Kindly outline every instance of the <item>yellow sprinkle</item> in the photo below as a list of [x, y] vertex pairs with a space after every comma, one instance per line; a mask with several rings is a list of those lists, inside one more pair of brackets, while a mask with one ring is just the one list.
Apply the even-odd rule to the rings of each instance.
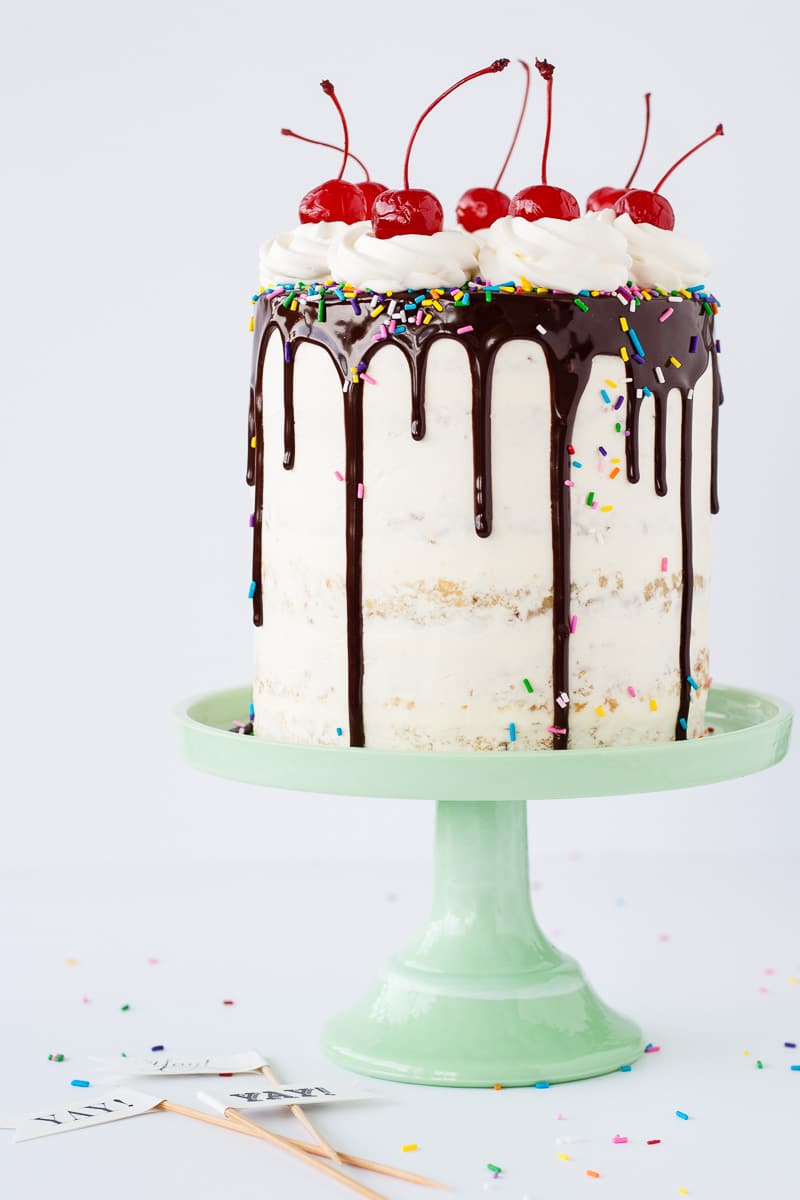
[[393, 293], [392, 291], [388, 291], [384, 294], [388, 297], [390, 297], [394, 294]]
[[433, 299], [426, 299], [421, 302], [421, 306], [424, 307], [432, 306], [434, 303]]
[[[439, 297], [444, 294], [442, 289], [431, 288], [430, 291], [431, 296], [435, 297]], [[386, 294], [391, 294], [390, 292]]]
[[524, 291], [529, 292], [533, 290], [533, 285], [524, 276], [520, 276], [520, 282], [522, 287]]
[[70, 958], [65, 959], [65, 964], [69, 966], [74, 966], [78, 965], [78, 960], [75, 958], [70, 957]]
[[742, 1052], [744, 1056], [749, 1056], [750, 1051], [746, 1050]]
[[499, 291], [505, 293], [516, 293], [516, 288], [511, 286], [500, 286]]
[[680, 1187], [678, 1191], [680, 1195], [688, 1195], [688, 1191], [686, 1188]]
[[597, 290], [591, 290], [591, 295], [593, 298], [599, 296], [600, 292]]
[[265, 291], [265, 287], [261, 287], [257, 290], [259, 295], [263, 295]]
[[629, 360], [627, 349], [624, 346], [620, 348], [620, 355], [623, 361], [627, 363]]
[[675, 356], [671, 356], [669, 360], [672, 365], [677, 368], [681, 368], [681, 363]]
[[788, 982], [793, 985], [797, 985], [798, 982], [798, 978], [794, 976], [789, 976], [788, 978]]
[[686, 299], [692, 299], [692, 293], [685, 289], [681, 289], [679, 293]]
[[254, 318], [252, 315], [249, 320], [249, 331], [252, 332], [254, 331]]
[[460, 301], [465, 293], [463, 291], [459, 290], [454, 295], [454, 300], [456, 301]]
[[615, 457], [611, 459], [611, 463], [613, 464], [617, 464], [621, 462], [621, 458]]
[[600, 705], [596, 707], [597, 715], [602, 718], [606, 715], [604, 707]]
[[657, 711], [657, 701], [652, 697], [649, 702], [651, 711]]
[[375, 310], [371, 310], [370, 314], [373, 319], [378, 317], [385, 310], [385, 306], [379, 305]]
[[547, 292], [549, 290], [545, 287], [539, 286], [537, 286], [536, 290], [537, 294], [543, 294]]
[[418, 1144], [414, 1143], [410, 1143], [402, 1147], [403, 1152], [413, 1151], [418, 1149]]
[[558, 1153], [557, 1156], [561, 1161], [570, 1161], [570, 1157], [567, 1155], [563, 1153]]
[[428, 313], [423, 319], [423, 324], [427, 324], [431, 322], [433, 318], [432, 319], [432, 314]]
[[291, 303], [290, 307], [290, 311], [295, 311], [298, 309], [299, 305], [298, 301], [295, 298]]
[[628, 332], [629, 326], [627, 320], [624, 316], [620, 316], [619, 320], [620, 322], [620, 326], [623, 332]]
[[605, 382], [608, 387], [616, 388], [618, 385], [616, 381], [610, 379], [606, 379]]
[[609, 512], [613, 510], [613, 505], [606, 505], [600, 507], [600, 511], [604, 513]]
[[254, 435], [250, 441], [250, 448], [255, 449], [257, 445], [257, 439]]
[[648, 300], [652, 299], [651, 294], [646, 290], [642, 290], [642, 294], [646, 300]]
[[438, 300], [434, 300], [433, 303], [434, 308], [439, 312], [443, 311], [443, 307]]

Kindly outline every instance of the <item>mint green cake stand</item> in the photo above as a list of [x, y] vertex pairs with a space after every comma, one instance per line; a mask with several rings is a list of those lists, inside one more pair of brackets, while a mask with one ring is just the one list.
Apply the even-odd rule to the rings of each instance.
[[436, 800], [437, 812], [432, 911], [423, 931], [386, 965], [360, 1002], [328, 1023], [323, 1036], [324, 1051], [337, 1063], [356, 1072], [405, 1082], [457, 1086], [518, 1086], [569, 1081], [613, 1071], [637, 1058], [645, 1044], [637, 1024], [609, 1008], [593, 991], [575, 960], [556, 949], [538, 928], [530, 902], [526, 802], [530, 800], [650, 792], [708, 784], [760, 771], [780, 761], [787, 752], [792, 716], [786, 703], [751, 691], [717, 686], [708, 695], [707, 722], [716, 733], [690, 742], [562, 752], [402, 752], [271, 743], [227, 732], [249, 709], [250, 689], [239, 688], [198, 697], [179, 706], [176, 713], [181, 748], [190, 765], [214, 775], [267, 787], [345, 795]]

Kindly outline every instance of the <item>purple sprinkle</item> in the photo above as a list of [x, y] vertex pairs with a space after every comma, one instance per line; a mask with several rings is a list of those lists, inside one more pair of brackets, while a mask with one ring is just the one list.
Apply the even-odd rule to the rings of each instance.
[[361, 310], [360, 306], [354, 297], [350, 302], [353, 309], [356, 314], [359, 315], [361, 314]]
[[607, 452], [605, 448], [601, 446], [598, 446], [598, 449], [601, 455], [605, 457], [607, 456]]
[[254, 528], [255, 524], [255, 513], [251, 513], [249, 519], [249, 526], [250, 528]]
[[614, 411], [618, 410], [624, 402], [624, 396], [620, 395], [614, 405]]
[[699, 339], [698, 335], [693, 335], [690, 340], [689, 353], [695, 353], [697, 350]]
[[630, 429], [626, 429], [624, 432], [624, 436], [626, 437], [630, 437], [631, 433]]
[[160, 1045], [155, 1045], [150, 1048], [152, 1053], [160, 1052], [164, 1052], [164, 1045], [158, 1044]]
[[721, 353], [721, 349], [720, 340], [716, 338], [715, 345], [716, 351], [718, 354]]
[[622, 295], [628, 300], [633, 299], [632, 293], [625, 287], [621, 286], [617, 288], [617, 292]]
[[635, 352], [631, 357], [637, 364], [641, 364], [645, 361], [643, 356]]
[[291, 344], [287, 341], [284, 345], [284, 356], [286, 364], [291, 362]]

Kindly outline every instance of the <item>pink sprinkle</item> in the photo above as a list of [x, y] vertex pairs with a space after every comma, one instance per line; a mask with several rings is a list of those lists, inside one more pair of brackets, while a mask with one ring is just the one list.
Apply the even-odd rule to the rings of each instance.
[[567, 730], [564, 728], [554, 726], [550, 725], [552, 726], [547, 727], [547, 732], [552, 734], [559, 735], [563, 735], [567, 733]]
[[658, 319], [661, 324], [665, 321], [673, 314], [674, 310], [671, 306], [664, 311]]
[[652, 1053], [659, 1052], [662, 1047], [655, 1045], [650, 1045], [645, 1048], [645, 1053]]
[[83, 996], [82, 999], [82, 1004], [86, 1004], [90, 1003], [90, 1000], [88, 996]]
[[565, 1119], [563, 1114], [559, 1112], [559, 1113], [556, 1114], [555, 1119], [557, 1120], [561, 1120]]
[[415, 324], [419, 325], [422, 323], [424, 314], [421, 308], [417, 311]]
[[146, 962], [150, 965], [158, 965], [160, 960], [156, 957], [149, 957]]
[[270, 298], [274, 298], [284, 294], [286, 288], [279, 287], [270, 291], [268, 294]]
[[396, 319], [392, 319], [389, 324], [388, 331], [389, 334], [393, 334], [395, 331], [397, 323]]
[[666, 556], [661, 558], [661, 571], [665, 573], [668, 569], [668, 559]]
[[364, 487], [363, 483], [359, 483], [357, 487], [357, 493], [358, 499], [362, 499], [364, 494]]
[[344, 477], [338, 470], [334, 470], [334, 474], [337, 480], [341, 482], [344, 481]]
[[768, 989], [766, 987], [762, 986], [757, 990], [762, 994], [766, 994], [768, 993]]
[[457, 334], [462, 335], [473, 331], [473, 325], [464, 325], [456, 329]]
[[591, 504], [592, 509], [596, 509], [599, 507], [599, 503], [596, 499], [594, 502], [593, 500], [592, 505]]
[[634, 687], [629, 684], [627, 689], [628, 693], [631, 697], [636, 698], [637, 693]]
[[670, 941], [670, 935], [663, 933], [659, 935], [659, 941], [664, 943]]
[[564, 482], [566, 487], [574, 487], [575, 485], [573, 480], [565, 480]]
[[570, 621], [570, 633], [573, 634], [576, 632], [578, 624], [578, 618], [577, 614], [573, 615]]
[[375, 385], [377, 381], [369, 375], [365, 373], [359, 375], [361, 380], [372, 385]]
[[765, 968], [763, 973], [766, 975], [774, 975], [775, 972], [773, 968]]
[[624, 1144], [628, 1142], [628, 1137], [620, 1135], [615, 1135], [611, 1141], [615, 1144]]

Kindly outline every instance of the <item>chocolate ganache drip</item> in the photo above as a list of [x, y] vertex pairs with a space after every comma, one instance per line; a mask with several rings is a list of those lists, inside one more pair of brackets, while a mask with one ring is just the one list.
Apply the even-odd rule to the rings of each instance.
[[[401, 336], [374, 338], [380, 327], [370, 313], [375, 297], [341, 298], [328, 291], [323, 305], [316, 295], [292, 308], [285, 295], [262, 294], [257, 300], [249, 420], [248, 483], [255, 485], [253, 556], [253, 620], [262, 625], [262, 522], [264, 491], [263, 370], [268, 340], [273, 332], [282, 340], [284, 361], [284, 469], [291, 470], [295, 460], [293, 377], [297, 354], [304, 341], [324, 347], [334, 363], [342, 384], [346, 453], [346, 561], [349, 725], [351, 746], [365, 745], [363, 711], [362, 506], [357, 487], [363, 479], [363, 383], [359, 377], [386, 343], [401, 351], [409, 366], [411, 389], [410, 434], [417, 441], [425, 437], [425, 383], [428, 355], [436, 340], [456, 337], [468, 355], [472, 387], [474, 529], [479, 538], [492, 535], [491, 391], [493, 368], [498, 351], [511, 340], [528, 340], [542, 347], [551, 380], [550, 479], [553, 564], [553, 726], [553, 749], [567, 749], [569, 723], [568, 708], [556, 707], [556, 698], [569, 691], [571, 502], [565, 481], [570, 479], [572, 433], [580, 400], [586, 389], [593, 361], [599, 355], [621, 356], [626, 374], [626, 471], [631, 483], [640, 482], [640, 413], [643, 400], [652, 397], [655, 415], [654, 487], [659, 496], [667, 495], [666, 429], [669, 393], [678, 391], [681, 407], [681, 506], [683, 579], [678, 664], [681, 684], [675, 738], [685, 740], [691, 690], [690, 644], [693, 594], [692, 477], [692, 399], [695, 386], [711, 362], [713, 376], [711, 490], [711, 512], [718, 511], [717, 480], [719, 406], [723, 398], [719, 378], [712, 306], [705, 297], [663, 297], [653, 292], [627, 318], [618, 294], [589, 297], [578, 303], [571, 294], [510, 293], [472, 290], [468, 307], [446, 303], [429, 324], [408, 321]], [[400, 306], [415, 299], [411, 291], [392, 296]]]

